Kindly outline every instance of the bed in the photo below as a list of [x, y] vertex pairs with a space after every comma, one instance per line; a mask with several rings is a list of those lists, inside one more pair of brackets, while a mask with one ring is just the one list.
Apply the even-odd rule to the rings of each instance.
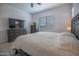
[[74, 19], [73, 17], [72, 24], [72, 32], [71, 33], [65, 32], [60, 33], [52, 32], [39, 32], [31, 34], [19, 36], [13, 43], [12, 48], [12, 54], [14, 54], [18, 52], [18, 53], [22, 55], [35, 56], [78, 56], [79, 54], [79, 39], [78, 41], [79, 34], [78, 29], [79, 31], [79, 23], [78, 18], [77, 20], [78, 14]]

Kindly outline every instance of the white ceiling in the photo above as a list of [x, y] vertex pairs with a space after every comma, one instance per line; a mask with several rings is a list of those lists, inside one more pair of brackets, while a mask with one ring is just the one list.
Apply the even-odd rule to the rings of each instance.
[[46, 10], [52, 8], [53, 8], [62, 4], [63, 3], [43, 3], [40, 5], [34, 3], [34, 7], [31, 7], [30, 3], [9, 3], [8, 5], [15, 7], [28, 12], [31, 13], [35, 13]]

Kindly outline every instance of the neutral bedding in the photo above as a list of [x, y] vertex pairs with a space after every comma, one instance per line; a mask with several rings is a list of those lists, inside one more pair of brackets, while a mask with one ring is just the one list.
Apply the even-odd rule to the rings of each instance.
[[49, 32], [36, 32], [38, 33], [23, 35], [18, 37], [15, 41], [12, 46], [12, 50], [13, 49], [17, 48], [15, 49], [21, 49], [25, 52], [26, 52], [31, 55], [34, 56], [61, 56], [65, 55], [68, 56], [79, 55], [79, 40], [77, 40], [77, 39], [73, 34], [64, 32], [64, 33]]

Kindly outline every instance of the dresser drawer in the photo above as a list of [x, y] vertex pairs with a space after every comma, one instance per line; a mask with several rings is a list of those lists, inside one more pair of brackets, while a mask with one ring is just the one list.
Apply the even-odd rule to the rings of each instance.
[[12, 29], [8, 30], [8, 41], [10, 42], [15, 40], [18, 36], [26, 34], [26, 29]]

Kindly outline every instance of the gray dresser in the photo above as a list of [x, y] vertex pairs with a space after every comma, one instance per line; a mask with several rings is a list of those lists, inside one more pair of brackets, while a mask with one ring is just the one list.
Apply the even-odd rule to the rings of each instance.
[[11, 18], [9, 18], [9, 24], [8, 37], [8, 42], [13, 42], [18, 36], [23, 35], [27, 33], [25, 28], [24, 27], [24, 20], [17, 19]]
[[8, 42], [13, 42], [18, 36], [26, 34], [26, 29], [22, 28], [23, 29], [9, 29], [8, 32]]

